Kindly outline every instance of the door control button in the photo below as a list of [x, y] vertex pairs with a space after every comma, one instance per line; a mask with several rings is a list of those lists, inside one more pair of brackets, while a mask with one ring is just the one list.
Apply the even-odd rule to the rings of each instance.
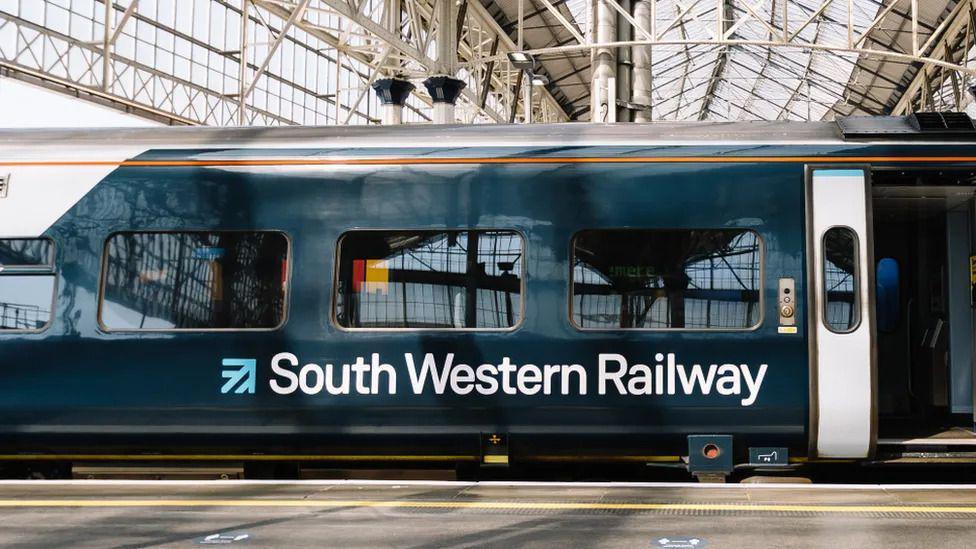
[[792, 330], [780, 330], [779, 333], [797, 333], [795, 328], [797, 323], [796, 314], [796, 303], [793, 297], [796, 295], [795, 280], [792, 278], [780, 278], [778, 282], [778, 287], [777, 306], [779, 314], [779, 324], [780, 328], [791, 326]]

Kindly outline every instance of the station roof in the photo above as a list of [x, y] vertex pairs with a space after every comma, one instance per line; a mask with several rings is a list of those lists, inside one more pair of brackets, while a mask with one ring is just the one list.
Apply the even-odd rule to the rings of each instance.
[[[590, 52], [579, 53], [548, 57], [542, 62], [539, 72], [549, 79], [549, 90], [567, 114], [572, 116], [574, 112], [587, 109], [590, 87]], [[523, 4], [523, 49], [534, 49], [578, 43], [573, 34], [560, 23], [550, 9], [544, 6], [541, 0], [521, 0]], [[518, 5], [520, 0], [480, 0], [503, 29], [517, 44], [518, 36]], [[584, 19], [586, 0], [555, 0], [552, 4], [576, 29], [581, 34], [585, 34], [587, 23]]]
[[[716, 3], [681, 0], [655, 0], [660, 22], [672, 24], [658, 40], [689, 43], [654, 46], [652, 53], [654, 86], [652, 111], [654, 120], [823, 120], [851, 114], [889, 114], [918, 75], [921, 65], [918, 61], [827, 49], [820, 50], [760, 45], [774, 39], [773, 31], [782, 31], [784, 18], [796, 41], [832, 45], [848, 44], [850, 27], [854, 37], [865, 36], [856, 49], [890, 51], [911, 56], [913, 52], [910, 0], [856, 0], [849, 15], [848, 2], [816, 0], [723, 0], [731, 39], [736, 45], [715, 45], [713, 41]], [[585, 37], [588, 26], [588, 0], [481, 0], [513, 36], [520, 1], [524, 2], [526, 50], [579, 43], [546, 4], [554, 5]], [[589, 119], [590, 53], [584, 51], [541, 56], [542, 71], [549, 77], [551, 92], [574, 119]], [[920, 45], [941, 39], [949, 19], [969, 0], [925, 0], [918, 3], [917, 37]], [[972, 42], [963, 54], [973, 56]], [[738, 20], [747, 20], [744, 24], [730, 25]]]
[[[9, 0], [0, 12], [0, 69], [8, 76], [168, 124], [237, 125], [339, 125], [380, 123], [384, 110], [372, 84], [393, 75], [411, 80], [415, 87], [402, 114], [404, 124], [426, 123], [434, 119], [433, 98], [422, 83], [433, 74], [452, 71], [465, 82], [454, 118], [467, 123], [543, 122], [584, 121], [590, 118], [591, 49], [614, 50], [626, 67], [626, 53], [651, 53], [654, 89], [649, 100], [621, 90], [621, 100], [631, 109], [649, 110], [656, 121], [829, 120], [849, 114], [896, 114], [967, 109], [968, 90], [976, 80], [976, 0], [598, 0], [455, 0], [168, 0]], [[546, 89], [532, 94], [533, 108], [526, 109], [521, 86], [525, 76], [507, 57], [520, 50], [535, 54], [540, 63], [533, 81]], [[591, 8], [613, 9], [619, 31], [594, 44]], [[654, 8], [648, 29], [631, 16], [640, 5]], [[457, 59], [436, 45], [445, 36], [456, 37]], [[442, 24], [444, 5], [458, 17]], [[107, 51], [113, 63], [103, 63]]]
[[[861, 56], [852, 70], [845, 87], [843, 97], [832, 106], [828, 114], [839, 116], [858, 114], [880, 115], [890, 113], [903, 98], [909, 86], [919, 75], [922, 67], [920, 63], [896, 59]], [[960, 16], [957, 12], [965, 10], [970, 3], [965, 0], [923, 0], [918, 3], [919, 14], [918, 25], [919, 42], [923, 44], [932, 40], [945, 40], [944, 30], [954, 16]], [[903, 9], [894, 9], [881, 19], [878, 30], [869, 34], [868, 39], [879, 48], [908, 54], [912, 52], [912, 20]], [[974, 56], [971, 39], [969, 46], [963, 49], [967, 60]], [[971, 18], [972, 13], [965, 13], [960, 15]], [[969, 35], [976, 31], [970, 27]]]

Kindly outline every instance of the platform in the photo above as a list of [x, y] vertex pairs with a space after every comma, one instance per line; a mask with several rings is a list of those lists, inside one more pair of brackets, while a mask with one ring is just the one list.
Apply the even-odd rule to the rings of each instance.
[[249, 547], [585, 547], [962, 547], [976, 545], [976, 487], [958, 486], [696, 485], [692, 484], [518, 483], [311, 481], [293, 482], [251, 481], [17, 481], [0, 483], [0, 542], [1, 546], [184, 547], [200, 544], [245, 545]]

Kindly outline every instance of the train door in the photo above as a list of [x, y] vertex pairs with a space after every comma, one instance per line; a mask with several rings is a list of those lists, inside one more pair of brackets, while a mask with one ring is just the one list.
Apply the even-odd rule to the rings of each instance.
[[817, 456], [831, 458], [864, 458], [872, 453], [875, 438], [873, 328], [874, 315], [871, 296], [871, 218], [868, 175], [865, 169], [811, 168], [808, 173], [809, 241], [810, 258], [808, 264], [811, 293], [808, 301], [811, 305], [811, 409], [813, 444], [811, 449]]
[[887, 450], [900, 446], [949, 446], [960, 450], [960, 444], [976, 445], [976, 436], [973, 432], [974, 307], [973, 276], [976, 272], [976, 254], [973, 235], [976, 218], [976, 170], [943, 166], [892, 169], [876, 168], [871, 172], [877, 285], [879, 412], [879, 443]]

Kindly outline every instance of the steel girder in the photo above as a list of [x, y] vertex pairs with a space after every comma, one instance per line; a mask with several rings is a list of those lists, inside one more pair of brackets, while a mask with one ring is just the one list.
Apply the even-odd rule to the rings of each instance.
[[[436, 0], [182, 0], [173, 3], [160, 0], [6, 0], [0, 3], [0, 69], [6, 74], [170, 124], [249, 125], [378, 123], [379, 105], [369, 86], [377, 77], [396, 74], [420, 81], [440, 68], [429, 54], [436, 45]], [[469, 84], [458, 106], [460, 122], [505, 121], [520, 95], [511, 90], [517, 73], [505, 63], [495, 63], [492, 70], [460, 70], [458, 76]], [[459, 9], [458, 56], [460, 61], [515, 50], [515, 45], [476, 0]], [[536, 93], [535, 120], [549, 122], [569, 119], [550, 94]], [[429, 121], [430, 98], [418, 91], [408, 102], [406, 121]], [[400, 26], [389, 24], [388, 2], [397, 2], [401, 13]]]

